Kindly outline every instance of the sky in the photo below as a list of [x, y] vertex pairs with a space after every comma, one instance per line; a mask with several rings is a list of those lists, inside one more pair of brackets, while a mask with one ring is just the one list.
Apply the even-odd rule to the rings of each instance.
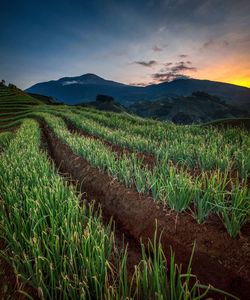
[[58, 79], [65, 76], [75, 76], [87, 73], [93, 73], [105, 78], [124, 83], [136, 85], [144, 85], [173, 80], [177, 78], [189, 78], [206, 79], [236, 84], [250, 87], [250, 0], [125, 0], [92, 0], [87, 1], [65, 0], [46, 0], [40, 1], [20, 0], [1, 0], [0, 19], [0, 78], [13, 83], [22, 88], [26, 88], [38, 82]]

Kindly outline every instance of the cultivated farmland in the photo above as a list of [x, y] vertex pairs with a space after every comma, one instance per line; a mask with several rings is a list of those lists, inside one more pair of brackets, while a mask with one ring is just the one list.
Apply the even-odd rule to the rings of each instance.
[[28, 297], [44, 299], [206, 299], [210, 297], [217, 299], [247, 299], [250, 294], [250, 190], [250, 138], [248, 129], [243, 126], [195, 125], [179, 125], [144, 119], [125, 113], [102, 112], [77, 106], [47, 105], [17, 89], [0, 86], [0, 215], [1, 251], [0, 298], [28, 299]]

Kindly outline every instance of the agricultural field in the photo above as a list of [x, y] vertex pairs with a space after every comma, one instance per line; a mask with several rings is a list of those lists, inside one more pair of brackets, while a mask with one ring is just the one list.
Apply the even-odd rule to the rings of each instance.
[[229, 124], [181, 125], [141, 118], [127, 113], [112, 113], [78, 106], [48, 105], [15, 88], [0, 86], [0, 251], [0, 299], [250, 299], [250, 140], [249, 129], [239, 122], [234, 127]]

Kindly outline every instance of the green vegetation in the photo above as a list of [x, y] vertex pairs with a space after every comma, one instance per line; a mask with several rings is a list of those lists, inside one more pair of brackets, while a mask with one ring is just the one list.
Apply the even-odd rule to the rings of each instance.
[[66, 108], [66, 112], [60, 112], [61, 115], [67, 118], [78, 127], [92, 134], [103, 138], [109, 141], [134, 150], [152, 154], [158, 159], [165, 159], [165, 157], [179, 164], [188, 168], [192, 168], [197, 167], [204, 171], [206, 171], [218, 168], [223, 171], [237, 169], [245, 179], [250, 173], [250, 138], [247, 130], [236, 128], [231, 128], [219, 129], [212, 127], [205, 128], [200, 126], [178, 126], [171, 123], [164, 124], [159, 122], [138, 120], [137, 122], [133, 118], [120, 117], [116, 114], [111, 118], [111, 114], [93, 113], [87, 110], [77, 114], [70, 114]]
[[232, 105], [218, 97], [201, 91], [192, 92], [192, 95], [184, 96], [185, 95], [166, 96], [160, 95], [157, 99], [136, 101], [129, 106], [129, 110], [143, 117], [148, 117], [164, 121], [172, 121], [177, 124], [197, 124], [211, 121], [212, 120], [217, 120], [223, 118], [234, 118], [249, 117], [248, 109], [243, 110], [243, 105], [235, 104]]
[[[190, 285], [191, 273], [190, 267], [185, 274], [181, 274], [181, 269], [175, 265], [173, 254], [170, 260], [170, 270], [169, 279], [166, 281], [166, 259], [159, 243], [155, 239], [154, 243], [148, 245], [153, 257], [148, 257], [145, 252], [145, 248], [142, 244], [142, 260], [139, 265], [135, 267], [135, 272], [130, 283], [127, 276], [126, 249], [115, 255], [114, 238], [111, 226], [103, 227], [100, 212], [94, 212], [91, 206], [79, 205], [79, 200], [73, 187], [67, 185], [57, 174], [55, 169], [51, 166], [46, 154], [39, 150], [40, 136], [40, 130], [34, 120], [26, 120], [18, 131], [15, 139], [10, 142], [9, 146], [0, 158], [0, 196], [2, 200], [0, 214], [1, 234], [6, 240], [8, 251], [2, 253], [10, 262], [21, 280], [30, 284], [36, 289], [41, 299], [123, 299], [127, 298], [141, 299], [146, 295], [160, 299], [187, 299], [199, 297], [201, 286], [197, 283]], [[204, 291], [201, 297], [205, 296], [208, 291]], [[112, 257], [117, 258], [111, 263]]]
[[[124, 113], [118, 114], [98, 111], [93, 109], [60, 105], [47, 105], [15, 88], [0, 87], [0, 235], [6, 242], [6, 250], [0, 253], [12, 265], [19, 280], [32, 286], [41, 299], [201, 299], [206, 297], [207, 289], [198, 283], [196, 277], [191, 274], [191, 261], [189, 268], [185, 270], [175, 264], [174, 252], [168, 259], [164, 254], [160, 241], [156, 239], [145, 245], [141, 244], [141, 259], [131, 273], [128, 267], [128, 257], [127, 248], [116, 244], [112, 223], [103, 225], [101, 209], [96, 209], [93, 204], [82, 203], [76, 188], [61, 178], [45, 152], [40, 149], [41, 134], [38, 122], [32, 119], [42, 119], [59, 139], [64, 142], [78, 155], [83, 157], [92, 165], [98, 167], [118, 181], [144, 195], [150, 195], [154, 200], [180, 213], [190, 212], [198, 223], [205, 223], [208, 217], [214, 214], [220, 217], [229, 235], [234, 238], [239, 235], [241, 228], [250, 220], [250, 194], [249, 187], [250, 165], [250, 141], [249, 132], [241, 127], [198, 125], [183, 126], [144, 119]], [[64, 119], [91, 136], [83, 135], [69, 131]], [[118, 146], [120, 151], [111, 148], [111, 144]]]
[[4, 148], [7, 148], [11, 140], [14, 136], [15, 135], [11, 132], [3, 132], [1, 133], [0, 131], [0, 152], [4, 150], [6, 149]]
[[239, 127], [243, 127], [249, 130], [250, 128], [250, 118], [234, 118], [232, 119], [224, 119], [213, 121], [212, 121], [208, 123], [203, 124], [203, 126], [210, 126], [227, 127], [232, 126]]
[[33, 111], [34, 108], [39, 106], [43, 103], [38, 100], [33, 98], [22, 91], [13, 86], [10, 88], [0, 84], [0, 130], [4, 130], [13, 128], [19, 126], [24, 118], [27, 117], [27, 114]]
[[[240, 142], [231, 145], [232, 150], [225, 152], [229, 155], [226, 157], [218, 157], [210, 144], [206, 147], [203, 143], [204, 153], [200, 150], [200, 161], [205, 171], [200, 170], [197, 177], [193, 175], [192, 169], [186, 168], [184, 163], [173, 164], [168, 152], [164, 153], [162, 150], [161, 145], [153, 143], [149, 146], [156, 151], [162, 151], [162, 155], [157, 157], [155, 167], [151, 169], [144, 165], [141, 160], [136, 158], [136, 155], [132, 153], [130, 157], [124, 154], [120, 156], [114, 152], [100, 141], [70, 133], [67, 129], [62, 119], [54, 117], [48, 114], [44, 114], [40, 113], [39, 115], [44, 117], [46, 121], [59, 138], [64, 140], [77, 154], [81, 155], [94, 165], [100, 167], [129, 187], [135, 185], [137, 191], [146, 194], [151, 193], [155, 201], [160, 201], [167, 204], [172, 208], [180, 212], [185, 210], [189, 207], [191, 203], [194, 203], [194, 209], [193, 214], [199, 223], [204, 222], [210, 213], [216, 213], [221, 217], [228, 232], [232, 237], [236, 237], [239, 232], [241, 227], [249, 220], [250, 214], [250, 194], [247, 180], [249, 172], [249, 158], [247, 154], [250, 148], [246, 148], [250, 140], [245, 131], [233, 128], [225, 130], [224, 135], [218, 134], [218, 144], [222, 139], [229, 142], [237, 132], [238, 136], [233, 139]], [[67, 118], [78, 127], [86, 131], [95, 135], [98, 133], [104, 139], [111, 141], [112, 136], [114, 144], [119, 138], [121, 145], [125, 146], [138, 145], [142, 140], [135, 136], [129, 135], [128, 133], [116, 132], [112, 134], [111, 130], [94, 123], [86, 118], [81, 119], [78, 114], [59, 112], [58, 114]], [[216, 157], [221, 166], [214, 169], [214, 161]], [[232, 175], [236, 167], [240, 168], [240, 173], [236, 173], [236, 179]], [[229, 154], [234, 150], [235, 162], [231, 161]], [[144, 144], [149, 145], [151, 140], [143, 138]], [[213, 137], [207, 133], [206, 140], [213, 140]], [[200, 128], [195, 127], [193, 132], [199, 132]], [[185, 144], [182, 142], [183, 146], [182, 150], [185, 151]], [[224, 149], [230, 149], [227, 143]], [[240, 144], [243, 146], [240, 149], [236, 146]], [[171, 130], [174, 125], [169, 125]], [[199, 138], [204, 138], [200, 133]], [[210, 143], [216, 147], [217, 144]], [[179, 152], [175, 149], [175, 154]], [[189, 132], [191, 140], [192, 135]], [[210, 153], [205, 150], [211, 150]]]
[[[41, 103], [37, 100], [33, 99], [36, 104], [32, 109], [10, 116], [5, 111], [0, 127], [5, 129], [20, 125], [22, 119], [37, 111], [43, 111], [54, 114], [67, 119], [78, 128], [90, 134], [117, 145], [131, 149], [131, 156], [117, 154], [99, 140], [95, 140], [69, 133], [63, 121], [57, 118], [53, 118], [51, 114], [43, 115], [48, 123], [58, 136], [66, 142], [74, 151], [88, 160], [91, 164], [100, 167], [114, 177], [123, 182], [129, 187], [135, 186], [138, 192], [146, 194], [150, 193], [156, 201], [161, 201], [177, 211], [185, 211], [192, 203], [194, 217], [202, 224], [210, 214], [215, 213], [221, 217], [226, 228], [232, 237], [236, 237], [243, 225], [249, 220], [250, 210], [250, 204], [248, 182], [250, 171], [250, 138], [248, 132], [244, 128], [231, 127], [219, 128], [212, 126], [178, 126], [171, 123], [164, 123], [156, 121], [143, 119], [126, 114], [119, 114], [107, 112], [99, 112], [95, 110], [78, 107], [36, 105]], [[155, 166], [150, 168], [135, 156], [137, 151], [152, 155], [155, 159]], [[17, 97], [17, 91], [1, 88], [1, 98], [10, 97], [24, 101], [25, 95], [21, 94]], [[32, 96], [27, 96], [26, 101]]]

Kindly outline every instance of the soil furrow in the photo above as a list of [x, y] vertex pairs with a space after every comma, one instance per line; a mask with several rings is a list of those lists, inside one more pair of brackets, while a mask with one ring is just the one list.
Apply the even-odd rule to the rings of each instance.
[[134, 151], [127, 147], [123, 147], [112, 143], [98, 136], [90, 134], [78, 128], [71, 122], [65, 118], [63, 118], [68, 130], [73, 133], [74, 132], [82, 136], [91, 138], [97, 140], [101, 141], [102, 143], [110, 148], [110, 150], [118, 154], [118, 156], [122, 156], [124, 154], [128, 156], [129, 156], [133, 153], [136, 154], [137, 159], [142, 160], [143, 164], [148, 166], [148, 168], [153, 169], [157, 162], [154, 156], [149, 154], [141, 153], [143, 152]]
[[[33, 297], [33, 299], [38, 299], [37, 291], [27, 283], [25, 284], [20, 281], [16, 275], [14, 271], [14, 269], [4, 258], [0, 258], [0, 299], [2, 300], [6, 299], [19, 300], [25, 300], [28, 298], [27, 297], [19, 291], [23, 291]], [[0, 238], [0, 251], [7, 251], [6, 244], [4, 240]]]
[[181, 214], [168, 210], [160, 204], [155, 203], [151, 197], [145, 197], [131, 189], [129, 189], [106, 174], [98, 169], [92, 166], [83, 158], [73, 153], [71, 149], [53, 134], [46, 124], [42, 124], [42, 128], [47, 140], [55, 164], [59, 167], [61, 172], [69, 174], [73, 180], [78, 181], [83, 190], [87, 195], [89, 199], [94, 199], [100, 203], [106, 216], [113, 218], [119, 231], [126, 233], [135, 240], [139, 242], [141, 238], [145, 243], [154, 236], [156, 219], [158, 226], [158, 232], [163, 231], [162, 238], [162, 243], [166, 256], [169, 257], [170, 253], [170, 246], [174, 250], [177, 263], [181, 263], [186, 269], [192, 249], [193, 242], [196, 240], [196, 249], [192, 266], [192, 270], [202, 283], [211, 284], [216, 287], [236, 295], [242, 299], [250, 299], [250, 244], [248, 238], [243, 236], [235, 240], [230, 238], [221, 224], [210, 222], [200, 225], [189, 215], [185, 213]]
[[[95, 202], [96, 209], [99, 209], [100, 202], [97, 203], [90, 193], [86, 193], [84, 186], [76, 177], [71, 176], [67, 171], [59, 162], [55, 157], [53, 148], [48, 135], [48, 131], [44, 129], [46, 125], [40, 121], [40, 125], [42, 129], [41, 148], [47, 152], [49, 158], [59, 169], [59, 174], [65, 181], [69, 182], [74, 185], [75, 185], [78, 191], [82, 195], [81, 200], [86, 202], [91, 203]], [[128, 266], [128, 276], [131, 278], [134, 272], [134, 266], [140, 262], [141, 258], [141, 250], [140, 243], [136, 240], [127, 232], [121, 230], [115, 223], [114, 226], [115, 247], [117, 248], [119, 253], [124, 248], [122, 247], [127, 245], [128, 258], [127, 256]], [[102, 216], [104, 225], [109, 225], [112, 217], [110, 214], [103, 210], [102, 211]]]
[[[136, 155], [137, 159], [143, 161], [141, 162], [151, 170], [156, 166], [157, 160], [154, 155], [141, 152], [133, 150], [127, 147], [123, 147], [119, 145], [110, 142], [96, 135], [90, 134], [80, 129], [71, 122], [66, 118], [63, 118], [68, 130], [72, 133], [76, 133], [84, 137], [93, 138], [91, 139], [97, 140], [101, 142], [105, 145], [110, 148], [110, 150], [118, 154], [118, 156], [122, 156], [124, 154], [130, 156], [132, 153]], [[200, 176], [204, 171], [197, 166], [191, 169], [186, 167], [184, 167], [188, 175], [194, 178]], [[235, 170], [231, 170], [228, 175], [228, 190], [231, 190], [230, 181], [234, 182], [238, 180], [238, 172]], [[176, 168], [175, 169], [179, 171], [183, 167], [176, 162], [172, 160], [168, 163]], [[204, 172], [210, 176], [213, 176], [215, 170], [214, 170]], [[247, 178], [247, 183], [250, 188], [250, 177]]]

